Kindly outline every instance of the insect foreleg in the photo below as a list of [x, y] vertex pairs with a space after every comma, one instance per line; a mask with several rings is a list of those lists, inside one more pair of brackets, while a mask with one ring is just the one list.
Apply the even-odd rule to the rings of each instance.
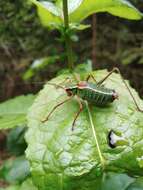
[[96, 84], [100, 85], [114, 72], [116, 72], [120, 75], [121, 79], [123, 82], [125, 86], [133, 100], [134, 104], [135, 104], [138, 111], [143, 112], [143, 111], [139, 106], [136, 100], [131, 91], [123, 77], [120, 71], [117, 67], [116, 67], [111, 70], [113, 71], [108, 72], [110, 73], [106, 75], [108, 76], [106, 76]]
[[68, 77], [67, 77], [60, 83], [58, 84], [60, 85], [64, 85], [62, 84], [70, 82], [71, 84], [72, 80], [72, 79]]
[[49, 85], [55, 86], [55, 88], [60, 88], [64, 90], [65, 92], [66, 89], [62, 86], [59, 84], [52, 83], [50, 82], [45, 83]]
[[58, 104], [53, 108], [46, 118], [42, 119], [41, 122], [46, 122], [54, 111], [60, 106], [69, 101], [69, 99], [70, 101], [73, 96], [70, 96], [69, 98]]
[[81, 101], [79, 97], [77, 95], [77, 101], [79, 105], [79, 110], [76, 114], [74, 120], [72, 124], [72, 132], [74, 129], [75, 123], [78, 117], [83, 110], [83, 106]]
[[97, 82], [95, 78], [92, 74], [89, 74], [86, 79], [87, 83], [91, 77], [95, 82], [96, 84]]

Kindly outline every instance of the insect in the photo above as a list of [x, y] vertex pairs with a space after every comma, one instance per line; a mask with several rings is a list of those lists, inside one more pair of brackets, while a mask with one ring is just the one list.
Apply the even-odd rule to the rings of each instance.
[[[80, 81], [78, 78], [76, 84], [72, 84], [64, 87], [63, 86], [54, 84], [54, 85], [63, 89], [66, 93], [68, 97], [67, 99], [62, 102], [58, 104], [54, 107], [53, 108], [46, 118], [42, 120], [42, 122], [46, 122], [52, 114], [57, 108], [70, 100], [74, 97], [76, 97], [76, 99], [79, 105], [79, 109], [75, 116], [74, 120], [72, 124], [72, 130], [74, 129], [75, 123], [78, 117], [83, 110], [83, 100], [86, 100], [87, 102], [97, 106], [104, 106], [108, 104], [113, 102], [114, 100], [118, 99], [118, 93], [113, 89], [106, 88], [103, 84], [104, 81], [114, 72], [118, 72], [120, 75], [122, 80], [130, 94], [132, 98], [134, 103], [136, 106], [137, 110], [143, 112], [143, 110], [140, 109], [133, 95], [125, 81], [122, 76], [119, 69], [117, 68], [113, 68], [105, 77], [98, 82], [96, 80], [93, 75], [89, 74], [85, 81]], [[94, 82], [89, 82], [90, 77], [91, 78], [92, 78]]]

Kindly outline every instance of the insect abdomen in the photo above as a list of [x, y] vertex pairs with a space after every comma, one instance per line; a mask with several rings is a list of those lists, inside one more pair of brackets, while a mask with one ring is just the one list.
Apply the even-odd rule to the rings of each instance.
[[82, 89], [78, 89], [78, 96], [79, 96], [83, 99], [88, 101], [89, 102], [94, 103], [94, 104], [99, 106], [103, 106], [109, 103], [113, 102], [114, 98], [113, 97], [113, 90], [108, 89], [103, 87], [97, 87], [97, 86], [93, 88], [92, 86], [92, 89], [89, 85], [87, 88]]

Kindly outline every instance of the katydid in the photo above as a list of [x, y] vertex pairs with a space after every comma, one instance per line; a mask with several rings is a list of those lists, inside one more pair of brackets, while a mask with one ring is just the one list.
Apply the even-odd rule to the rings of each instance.
[[[119, 73], [124, 84], [129, 93], [132, 98], [135, 105], [138, 111], [143, 112], [143, 110], [138, 106], [137, 102], [134, 97], [126, 82], [125, 81], [122, 76], [119, 69], [117, 68], [113, 68], [105, 77], [98, 82], [96, 80], [93, 75], [89, 74], [85, 81], [81, 81], [81, 80], [77, 78], [77, 83], [75, 84], [70, 84], [63, 86], [55, 84], [52, 85], [54, 85], [63, 89], [64, 89], [68, 97], [67, 99], [60, 103], [55, 106], [48, 115], [48, 116], [40, 121], [45, 122], [46, 122], [52, 114], [57, 108], [70, 100], [75, 96], [76, 96], [76, 99], [79, 105], [79, 109], [75, 116], [74, 120], [72, 124], [72, 130], [74, 129], [75, 123], [78, 117], [83, 110], [83, 103], [81, 103], [85, 100], [89, 103], [91, 103], [96, 106], [104, 106], [108, 104], [113, 102], [114, 100], [118, 99], [118, 93], [113, 89], [108, 88], [104, 87], [103, 83], [113, 72], [117, 72]], [[89, 81], [89, 80], [91, 77], [94, 81], [94, 83]]]

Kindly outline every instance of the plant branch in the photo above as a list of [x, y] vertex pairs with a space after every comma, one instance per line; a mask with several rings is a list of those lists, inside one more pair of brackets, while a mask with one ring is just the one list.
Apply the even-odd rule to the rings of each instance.
[[92, 58], [93, 68], [96, 68], [96, 25], [97, 19], [96, 18], [96, 14], [93, 14], [92, 17]]
[[73, 57], [72, 44], [69, 33], [69, 23], [68, 8], [68, 2], [67, 0], [63, 0], [63, 10], [64, 18], [65, 32], [65, 36], [64, 34], [65, 38], [65, 42], [67, 54], [68, 62], [68, 66], [71, 71], [74, 67]]

